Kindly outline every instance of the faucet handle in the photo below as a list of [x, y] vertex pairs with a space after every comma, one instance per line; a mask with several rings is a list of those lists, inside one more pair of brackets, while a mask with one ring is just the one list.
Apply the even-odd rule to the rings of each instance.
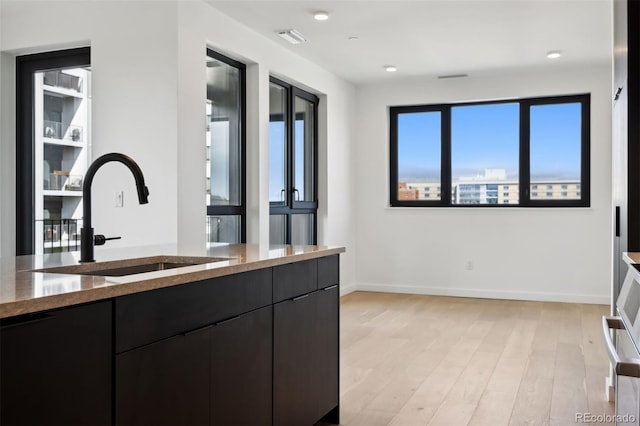
[[98, 246], [99, 245], [104, 245], [108, 240], [112, 240], [121, 239], [121, 237], [120, 236], [116, 237], [106, 237], [102, 234], [98, 234], [94, 236], [94, 245]]

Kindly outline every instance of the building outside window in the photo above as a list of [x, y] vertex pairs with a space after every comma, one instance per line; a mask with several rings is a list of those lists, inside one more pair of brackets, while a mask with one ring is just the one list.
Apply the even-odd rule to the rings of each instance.
[[207, 119], [206, 142], [206, 191], [207, 223], [206, 230], [208, 243], [240, 243], [245, 241], [246, 230], [245, 171], [245, 65], [207, 48], [207, 91], [206, 114]]

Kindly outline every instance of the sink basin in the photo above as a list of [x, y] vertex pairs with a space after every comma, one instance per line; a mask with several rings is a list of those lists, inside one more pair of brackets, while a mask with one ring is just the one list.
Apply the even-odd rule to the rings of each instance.
[[227, 258], [208, 257], [169, 256], [155, 256], [151, 257], [139, 258], [104, 262], [88, 263], [83, 264], [48, 268], [33, 270], [31, 272], [38, 272], [68, 274], [100, 276], [115, 277], [119, 277], [143, 273], [167, 270], [215, 262], [231, 260]]

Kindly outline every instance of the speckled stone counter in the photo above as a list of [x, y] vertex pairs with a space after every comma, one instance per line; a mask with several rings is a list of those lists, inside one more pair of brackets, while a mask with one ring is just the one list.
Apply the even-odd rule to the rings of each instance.
[[182, 251], [173, 245], [101, 250], [96, 252], [96, 263], [109, 262], [111, 267], [129, 266], [137, 258], [156, 256], [212, 257], [212, 262], [173, 269], [116, 277], [93, 276], [90, 270], [96, 264], [85, 264], [87, 269], [86, 275], [40, 272], [33, 270], [72, 265], [78, 265], [79, 253], [66, 253], [0, 258], [0, 318], [8, 317], [63, 307], [212, 278], [337, 254], [345, 251], [345, 247], [309, 246], [264, 246], [239, 244], [235, 245], [218, 245], [199, 251]]

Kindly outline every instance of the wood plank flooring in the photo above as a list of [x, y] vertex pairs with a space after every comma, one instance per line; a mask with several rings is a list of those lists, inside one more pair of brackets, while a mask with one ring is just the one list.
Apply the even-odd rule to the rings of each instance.
[[576, 425], [576, 413], [589, 413], [593, 415], [613, 414], [615, 405], [606, 401], [605, 382], [609, 365], [601, 335], [600, 318], [608, 313], [608, 307], [600, 305], [515, 301], [360, 292], [356, 292], [341, 298], [341, 424], [347, 426], [367, 425], [417, 426], [422, 425]]

